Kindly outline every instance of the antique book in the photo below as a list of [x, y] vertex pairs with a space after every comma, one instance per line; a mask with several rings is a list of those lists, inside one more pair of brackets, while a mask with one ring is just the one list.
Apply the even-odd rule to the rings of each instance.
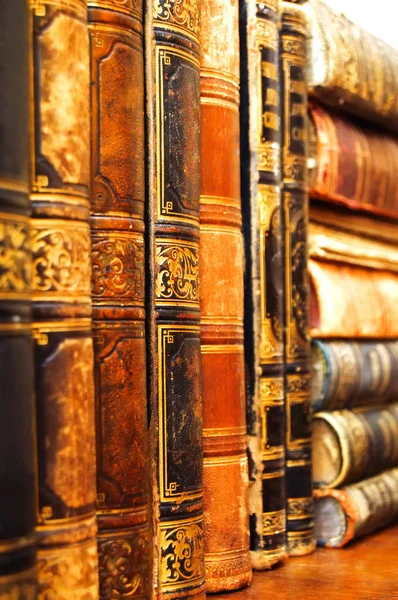
[[398, 274], [387, 271], [354, 266], [342, 263], [322, 261], [310, 259], [309, 265], [311, 289], [310, 306], [310, 320], [312, 337], [319, 338], [357, 338], [390, 339], [398, 337]]
[[144, 211], [145, 203], [144, 69], [143, 48], [142, 3], [131, 1], [122, 5], [114, 0], [89, 0], [88, 8], [91, 60], [91, 243], [94, 359], [96, 411], [97, 485], [97, 507], [100, 598], [148, 598], [151, 579], [149, 509], [149, 459], [147, 443], [147, 397], [146, 384]]
[[310, 111], [310, 124], [309, 128], [310, 142], [310, 195], [326, 201], [342, 204], [356, 210], [363, 210], [398, 217], [398, 138], [377, 129], [344, 117], [337, 112], [329, 111], [316, 104], [312, 104]]
[[309, 0], [310, 41], [308, 82], [310, 93], [330, 105], [384, 125], [388, 129], [398, 132], [398, 82], [396, 76], [398, 68], [398, 50], [358, 27], [341, 14], [337, 14], [321, 0]]
[[278, 0], [259, 3], [250, 0], [241, 5], [241, 184], [246, 263], [245, 276], [245, 339], [247, 427], [248, 434], [249, 474], [250, 547], [253, 569], [268, 569], [286, 557], [286, 533], [284, 437], [283, 356], [283, 274], [282, 267], [281, 187], [280, 154], [281, 142], [279, 52], [280, 4]]
[[0, 61], [0, 250], [1, 262], [0, 285], [0, 490], [0, 598], [35, 600], [37, 592], [35, 535], [37, 483], [33, 356], [31, 301], [31, 268], [29, 178], [29, 125], [29, 9], [25, 0], [1, 3], [1, 46], [3, 54]]
[[33, 260], [33, 324], [37, 413], [39, 489], [38, 556], [39, 598], [44, 600], [50, 597], [74, 600], [97, 600], [98, 590], [95, 502], [96, 498], [93, 362], [93, 347], [91, 330], [89, 197], [90, 167], [89, 43], [87, 25], [87, 2], [83, 0], [44, 0], [40, 2], [31, 1], [33, 44], [33, 99], [34, 119], [33, 168], [31, 194], [32, 210], [31, 240]]
[[239, 105], [239, 0], [201, 0], [201, 85], [200, 204], [201, 344], [203, 382], [203, 466], [206, 590], [212, 592], [237, 589], [250, 583], [252, 574], [249, 550], [248, 484], [248, 467], [246, 449], [246, 437], [243, 320], [243, 252], [242, 220], [240, 200]]
[[313, 447], [314, 451], [313, 468], [314, 487], [327, 488], [338, 487], [378, 473], [385, 469], [398, 466], [398, 404], [391, 404], [386, 406], [366, 407], [349, 410], [345, 409], [329, 412], [319, 412], [314, 415], [313, 428]]
[[398, 468], [393, 468], [375, 476], [361, 481], [341, 489], [315, 490], [315, 533], [318, 546], [337, 547], [342, 547], [352, 540], [371, 533], [398, 520]]
[[310, 378], [309, 370], [310, 344], [308, 332], [309, 295], [307, 265], [308, 221], [307, 171], [306, 167], [308, 154], [307, 131], [306, 39], [307, 33], [304, 6], [284, 0], [282, 5], [281, 55], [282, 77], [282, 181], [284, 248], [284, 339], [286, 432], [285, 436], [286, 456], [287, 538], [287, 547], [289, 555], [303, 555], [314, 550], [312, 504], [310, 410], [309, 404]]
[[145, 63], [147, 97], [148, 167], [148, 226], [147, 277], [149, 406], [154, 536], [154, 598], [205, 598], [205, 574], [204, 570], [202, 421], [199, 286], [200, 104], [199, 42], [199, 1], [171, 3], [165, 0], [155, 0], [146, 4]]
[[350, 265], [389, 271], [398, 273], [398, 247], [396, 241], [389, 241], [382, 239], [376, 239], [367, 235], [342, 229], [338, 220], [334, 217], [336, 225], [322, 224], [312, 221], [312, 210], [309, 228], [309, 256], [314, 259], [337, 262], [343, 262]]
[[312, 340], [312, 360], [311, 403], [314, 410], [333, 410], [343, 408], [351, 408], [362, 405], [379, 404], [396, 401], [398, 397], [398, 341], [367, 341], [345, 340], [332, 341], [326, 340]]

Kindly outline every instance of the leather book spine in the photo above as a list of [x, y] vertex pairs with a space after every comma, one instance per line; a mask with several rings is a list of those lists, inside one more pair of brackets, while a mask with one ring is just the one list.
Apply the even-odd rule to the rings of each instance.
[[336, 113], [328, 111], [318, 105], [312, 104], [310, 112], [312, 125], [311, 132], [313, 152], [314, 168], [310, 184], [310, 196], [325, 200], [340, 203], [356, 210], [365, 210], [397, 218], [398, 206], [398, 140], [393, 136], [346, 119]]
[[88, 4], [91, 62], [91, 242], [94, 359], [96, 417], [98, 554], [99, 566], [100, 598], [106, 600], [113, 598], [135, 598], [145, 600], [149, 595], [151, 571], [149, 500], [149, 457], [147, 425], [144, 220], [145, 190], [144, 77], [142, 2], [130, 0], [122, 4], [113, 0], [89, 0]]
[[33, 259], [33, 321], [37, 412], [39, 488], [38, 553], [39, 598], [43, 600], [50, 597], [74, 600], [97, 600], [98, 586], [95, 504], [96, 497], [93, 362], [93, 347], [91, 329], [91, 299], [90, 294], [91, 258], [89, 216], [90, 156], [89, 51], [87, 23], [87, 2], [83, 0], [44, 0], [30, 2], [33, 28], [33, 73], [32, 90], [34, 117], [33, 169], [31, 190], [32, 212], [31, 240]]
[[361, 408], [328, 412], [319, 412], [314, 415], [313, 431], [314, 455], [313, 477], [315, 487], [323, 488], [328, 487], [332, 488], [356, 481], [375, 474], [398, 464], [398, 404], [393, 404], [383, 407]]
[[12, 2], [3, 2], [1, 7], [0, 112], [0, 247], [1, 262], [0, 283], [0, 390], [1, 401], [0, 420], [0, 489], [0, 599], [36, 600], [37, 589], [35, 536], [37, 489], [34, 386], [31, 299], [31, 267], [29, 177], [29, 117], [30, 113], [29, 96], [29, 11], [25, 0], [16, 0]]
[[[317, 545], [338, 548], [345, 546], [350, 541], [371, 533], [394, 522], [398, 519], [398, 469], [395, 468], [346, 487], [340, 490], [333, 489], [315, 490], [315, 504], [314, 509], [316, 517], [316, 531]], [[331, 531], [330, 526], [331, 514], [336, 525]]]
[[393, 402], [398, 396], [398, 341], [332, 341], [312, 340], [312, 372], [311, 403], [314, 410], [332, 410], [344, 408], [352, 408], [368, 404]]
[[304, 555], [314, 550], [312, 504], [310, 408], [309, 401], [310, 382], [309, 367], [310, 345], [308, 331], [309, 294], [307, 271], [308, 205], [307, 157], [308, 153], [307, 130], [306, 44], [307, 40], [306, 19], [303, 5], [284, 1], [282, 5], [281, 51], [282, 91], [282, 180], [284, 249], [284, 338], [286, 437], [287, 548], [289, 555]]
[[311, 288], [310, 305], [310, 316], [311, 334], [313, 338], [394, 339], [398, 338], [398, 305], [396, 300], [398, 296], [398, 274], [390, 271], [365, 268], [347, 264], [309, 259], [309, 267]]
[[[245, 163], [247, 152], [242, 143], [242, 203], [246, 250], [245, 291], [245, 350], [247, 381], [247, 429], [249, 437], [249, 483], [250, 543], [252, 564], [254, 569], [267, 569], [281, 561], [286, 555], [285, 459], [284, 437], [283, 354], [283, 295], [281, 204], [281, 177], [280, 162], [281, 142], [279, 50], [280, 18], [280, 4], [278, 0], [270, 0], [264, 3], [255, 3], [255, 35], [253, 44], [256, 52], [252, 66], [249, 62], [247, 70], [255, 79], [253, 87], [247, 91], [254, 97], [246, 99], [248, 116], [245, 122], [242, 118], [241, 139], [245, 140], [253, 131], [253, 159], [255, 173], [251, 174]], [[253, 181], [251, 189], [246, 182], [249, 173]], [[245, 115], [245, 98], [240, 114]], [[250, 52], [250, 46], [243, 51]]]
[[201, 279], [201, 344], [203, 379], [203, 456], [206, 592], [238, 589], [250, 583], [252, 574], [249, 550], [248, 467], [246, 448], [245, 388], [243, 325], [243, 245], [240, 188], [239, 117], [239, 46], [238, 25], [239, 11], [238, 0], [201, 0], [201, 66], [200, 241]]
[[145, 64], [148, 106], [148, 191], [149, 195], [147, 296], [149, 336], [150, 440], [153, 463], [152, 476], [154, 532], [154, 594], [156, 598], [205, 598], [203, 499], [202, 421], [199, 281], [199, 205], [200, 195], [199, 178], [200, 132], [199, 1], [171, 3], [165, 0], [155, 0], [147, 9], [154, 19], [146, 28], [146, 53]]
[[308, 82], [310, 93], [331, 106], [382, 125], [387, 129], [398, 132], [398, 83], [395, 75], [398, 68], [398, 50], [360, 28], [342, 14], [337, 14], [325, 3], [320, 0], [312, 0], [310, 4], [309, 21], [311, 25], [311, 35]]

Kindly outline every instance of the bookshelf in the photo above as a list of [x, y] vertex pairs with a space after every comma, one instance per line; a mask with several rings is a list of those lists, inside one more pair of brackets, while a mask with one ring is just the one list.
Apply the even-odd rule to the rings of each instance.
[[359, 541], [339, 550], [327, 549], [318, 549], [314, 554], [300, 558], [289, 559], [285, 564], [270, 572], [255, 573], [252, 584], [249, 588], [237, 592], [212, 596], [216, 600], [298, 600], [393, 600], [398, 599], [397, 573], [398, 543], [398, 525], [359, 540]]

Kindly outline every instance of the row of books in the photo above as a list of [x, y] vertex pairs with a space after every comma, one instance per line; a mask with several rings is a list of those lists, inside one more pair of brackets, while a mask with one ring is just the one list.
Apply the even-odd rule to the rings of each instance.
[[[0, 59], [0, 265], [0, 387], [0, 482], [0, 596], [29, 599], [204, 598], [206, 592], [237, 589], [250, 583], [253, 569], [267, 569], [287, 557], [312, 552], [315, 548], [311, 470], [311, 381], [309, 331], [331, 348], [337, 337], [360, 343], [363, 337], [377, 339], [378, 356], [385, 356], [398, 338], [398, 268], [395, 225], [386, 221], [395, 213], [398, 175], [395, 136], [382, 133], [381, 126], [398, 133], [397, 53], [331, 12], [322, 2], [210, 0], [36, 0], [14, 0], [4, 6], [1, 30], [4, 59]], [[379, 123], [379, 132], [349, 122], [321, 104], [327, 102]], [[330, 134], [339, 122], [355, 147], [334, 142], [322, 152], [322, 123]], [[398, 370], [383, 360], [380, 375], [391, 399], [397, 386]], [[398, 464], [392, 440], [390, 462], [374, 459], [383, 469]], [[345, 166], [358, 165], [351, 188], [344, 173]], [[308, 130], [307, 91], [315, 101]], [[311, 167], [311, 207], [309, 211], [307, 162]], [[341, 34], [347, 50], [343, 57], [338, 49]], [[352, 208], [364, 210], [368, 216], [353, 216]], [[372, 193], [374, 178], [384, 181]], [[366, 468], [354, 477], [371, 474]]]

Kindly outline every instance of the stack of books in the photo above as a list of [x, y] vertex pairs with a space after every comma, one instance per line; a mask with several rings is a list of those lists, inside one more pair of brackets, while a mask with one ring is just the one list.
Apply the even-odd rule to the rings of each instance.
[[[313, 369], [311, 402], [315, 412], [313, 424], [313, 473], [315, 492], [315, 531], [318, 545], [341, 546], [396, 519], [398, 512], [398, 336], [397, 319], [398, 282], [398, 155], [396, 78], [391, 76], [398, 63], [398, 52], [355, 26], [342, 16], [334, 15], [322, 2], [311, 2], [313, 8], [312, 65], [310, 88], [313, 103], [310, 108], [310, 186], [309, 267], [312, 293], [310, 309]], [[344, 39], [344, 52], [338, 48]]]
[[[333, 512], [339, 499], [354, 525], [344, 539], [398, 516], [397, 471], [398, 461], [398, 296], [398, 251], [396, 243], [398, 200], [398, 54], [332, 14], [317, 0], [9, 0], [2, 5], [0, 75], [0, 556], [0, 598], [26, 600], [205, 599], [205, 594], [249, 586], [253, 569], [269, 569], [286, 558], [315, 551], [312, 484], [311, 387], [314, 407], [314, 471], [316, 485], [334, 488], [375, 475], [352, 488], [317, 492], [317, 537], [328, 543], [326, 532], [342, 524]], [[310, 325], [314, 338], [315, 371], [311, 376]], [[308, 52], [309, 24], [313, 26], [314, 53]], [[308, 91], [311, 99], [311, 117], [308, 121]], [[317, 51], [316, 35], [324, 42]]]

